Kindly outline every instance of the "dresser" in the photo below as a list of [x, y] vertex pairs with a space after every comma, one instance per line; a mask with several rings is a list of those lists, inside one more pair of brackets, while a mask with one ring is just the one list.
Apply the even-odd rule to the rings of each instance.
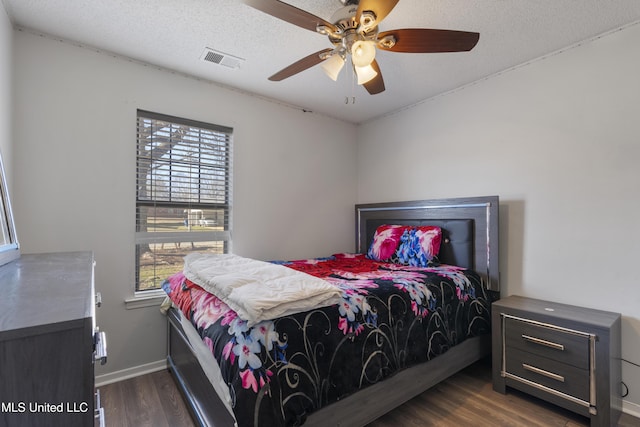
[[98, 332], [95, 323], [94, 259], [92, 252], [68, 252], [70, 253], [24, 254], [18, 259], [0, 267], [0, 426], [88, 426], [104, 424], [104, 418], [94, 390], [94, 364], [97, 356], [102, 363], [106, 362], [106, 341], [103, 333]]
[[516, 296], [510, 296], [492, 304], [492, 341], [493, 389], [504, 394], [507, 387], [512, 387], [590, 418], [591, 426], [615, 426], [621, 411], [621, 314]]

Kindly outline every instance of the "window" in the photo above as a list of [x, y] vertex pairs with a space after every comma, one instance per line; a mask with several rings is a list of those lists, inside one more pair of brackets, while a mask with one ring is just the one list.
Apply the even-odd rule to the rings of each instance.
[[138, 110], [137, 119], [136, 250], [136, 291], [145, 291], [159, 288], [163, 280], [182, 269], [184, 256], [191, 252], [228, 253], [230, 237], [231, 181], [231, 143], [232, 129], [225, 127]]

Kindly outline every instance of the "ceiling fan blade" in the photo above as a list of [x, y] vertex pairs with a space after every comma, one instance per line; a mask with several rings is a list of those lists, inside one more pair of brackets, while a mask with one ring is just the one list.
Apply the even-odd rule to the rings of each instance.
[[368, 92], [373, 95], [383, 92], [385, 89], [384, 81], [378, 64], [375, 59], [371, 64], [371, 65], [377, 73], [376, 77], [371, 80], [363, 85]]
[[361, 14], [365, 11], [371, 11], [375, 13], [376, 17], [376, 25], [380, 23], [391, 11], [395, 7], [399, 0], [360, 0], [356, 14], [356, 21], [360, 22]]
[[324, 61], [325, 59], [321, 57], [325, 53], [331, 52], [334, 49], [327, 48], [307, 56], [292, 64], [276, 73], [269, 78], [270, 81], [280, 81], [292, 76], [307, 69]]
[[244, 3], [263, 12], [290, 23], [311, 31], [316, 32], [318, 25], [324, 25], [334, 31], [338, 30], [334, 25], [323, 19], [303, 10], [283, 2], [276, 0], [244, 0]]
[[384, 32], [378, 34], [378, 41], [389, 35], [394, 37], [396, 41], [395, 45], [391, 47], [385, 47], [383, 42], [378, 44], [378, 48], [394, 52], [421, 53], [453, 52], [468, 51], [474, 48], [479, 39], [479, 33], [450, 30], [426, 29], [397, 29]]

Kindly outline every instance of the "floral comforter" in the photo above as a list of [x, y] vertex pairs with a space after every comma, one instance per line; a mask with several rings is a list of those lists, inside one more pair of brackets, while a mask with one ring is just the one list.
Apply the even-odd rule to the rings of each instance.
[[481, 279], [475, 272], [452, 266], [416, 267], [373, 261], [363, 255], [337, 254], [328, 258], [280, 262], [289, 267], [325, 279], [339, 288], [343, 297], [340, 304], [262, 322], [251, 328], [219, 299], [178, 273], [166, 280], [163, 287], [173, 302], [194, 326], [219, 363], [223, 379], [229, 386], [233, 409], [239, 426], [289, 426], [302, 424], [310, 413], [370, 385], [378, 382], [402, 369], [434, 358], [469, 337], [490, 333], [490, 298], [484, 289]]

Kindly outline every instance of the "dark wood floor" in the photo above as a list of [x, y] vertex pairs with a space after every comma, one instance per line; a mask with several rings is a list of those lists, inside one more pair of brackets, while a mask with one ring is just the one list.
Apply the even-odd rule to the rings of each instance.
[[145, 426], [162, 427], [188, 427], [195, 426], [180, 393], [177, 388], [171, 375], [168, 371], [165, 370], [100, 387], [101, 403], [105, 410], [106, 426], [111, 427], [141, 427]]
[[[469, 367], [447, 380], [435, 386], [374, 422], [368, 427], [402, 427], [453, 426], [471, 425], [478, 427], [512, 426], [517, 427], [544, 427], [563, 426], [568, 427], [589, 426], [588, 419], [513, 390], [509, 389], [506, 396], [492, 391], [490, 363], [482, 361]], [[107, 426], [120, 427], [190, 427], [195, 426], [170, 374], [166, 370], [107, 385], [100, 388]], [[640, 426], [640, 421], [623, 413], [619, 427]]]

